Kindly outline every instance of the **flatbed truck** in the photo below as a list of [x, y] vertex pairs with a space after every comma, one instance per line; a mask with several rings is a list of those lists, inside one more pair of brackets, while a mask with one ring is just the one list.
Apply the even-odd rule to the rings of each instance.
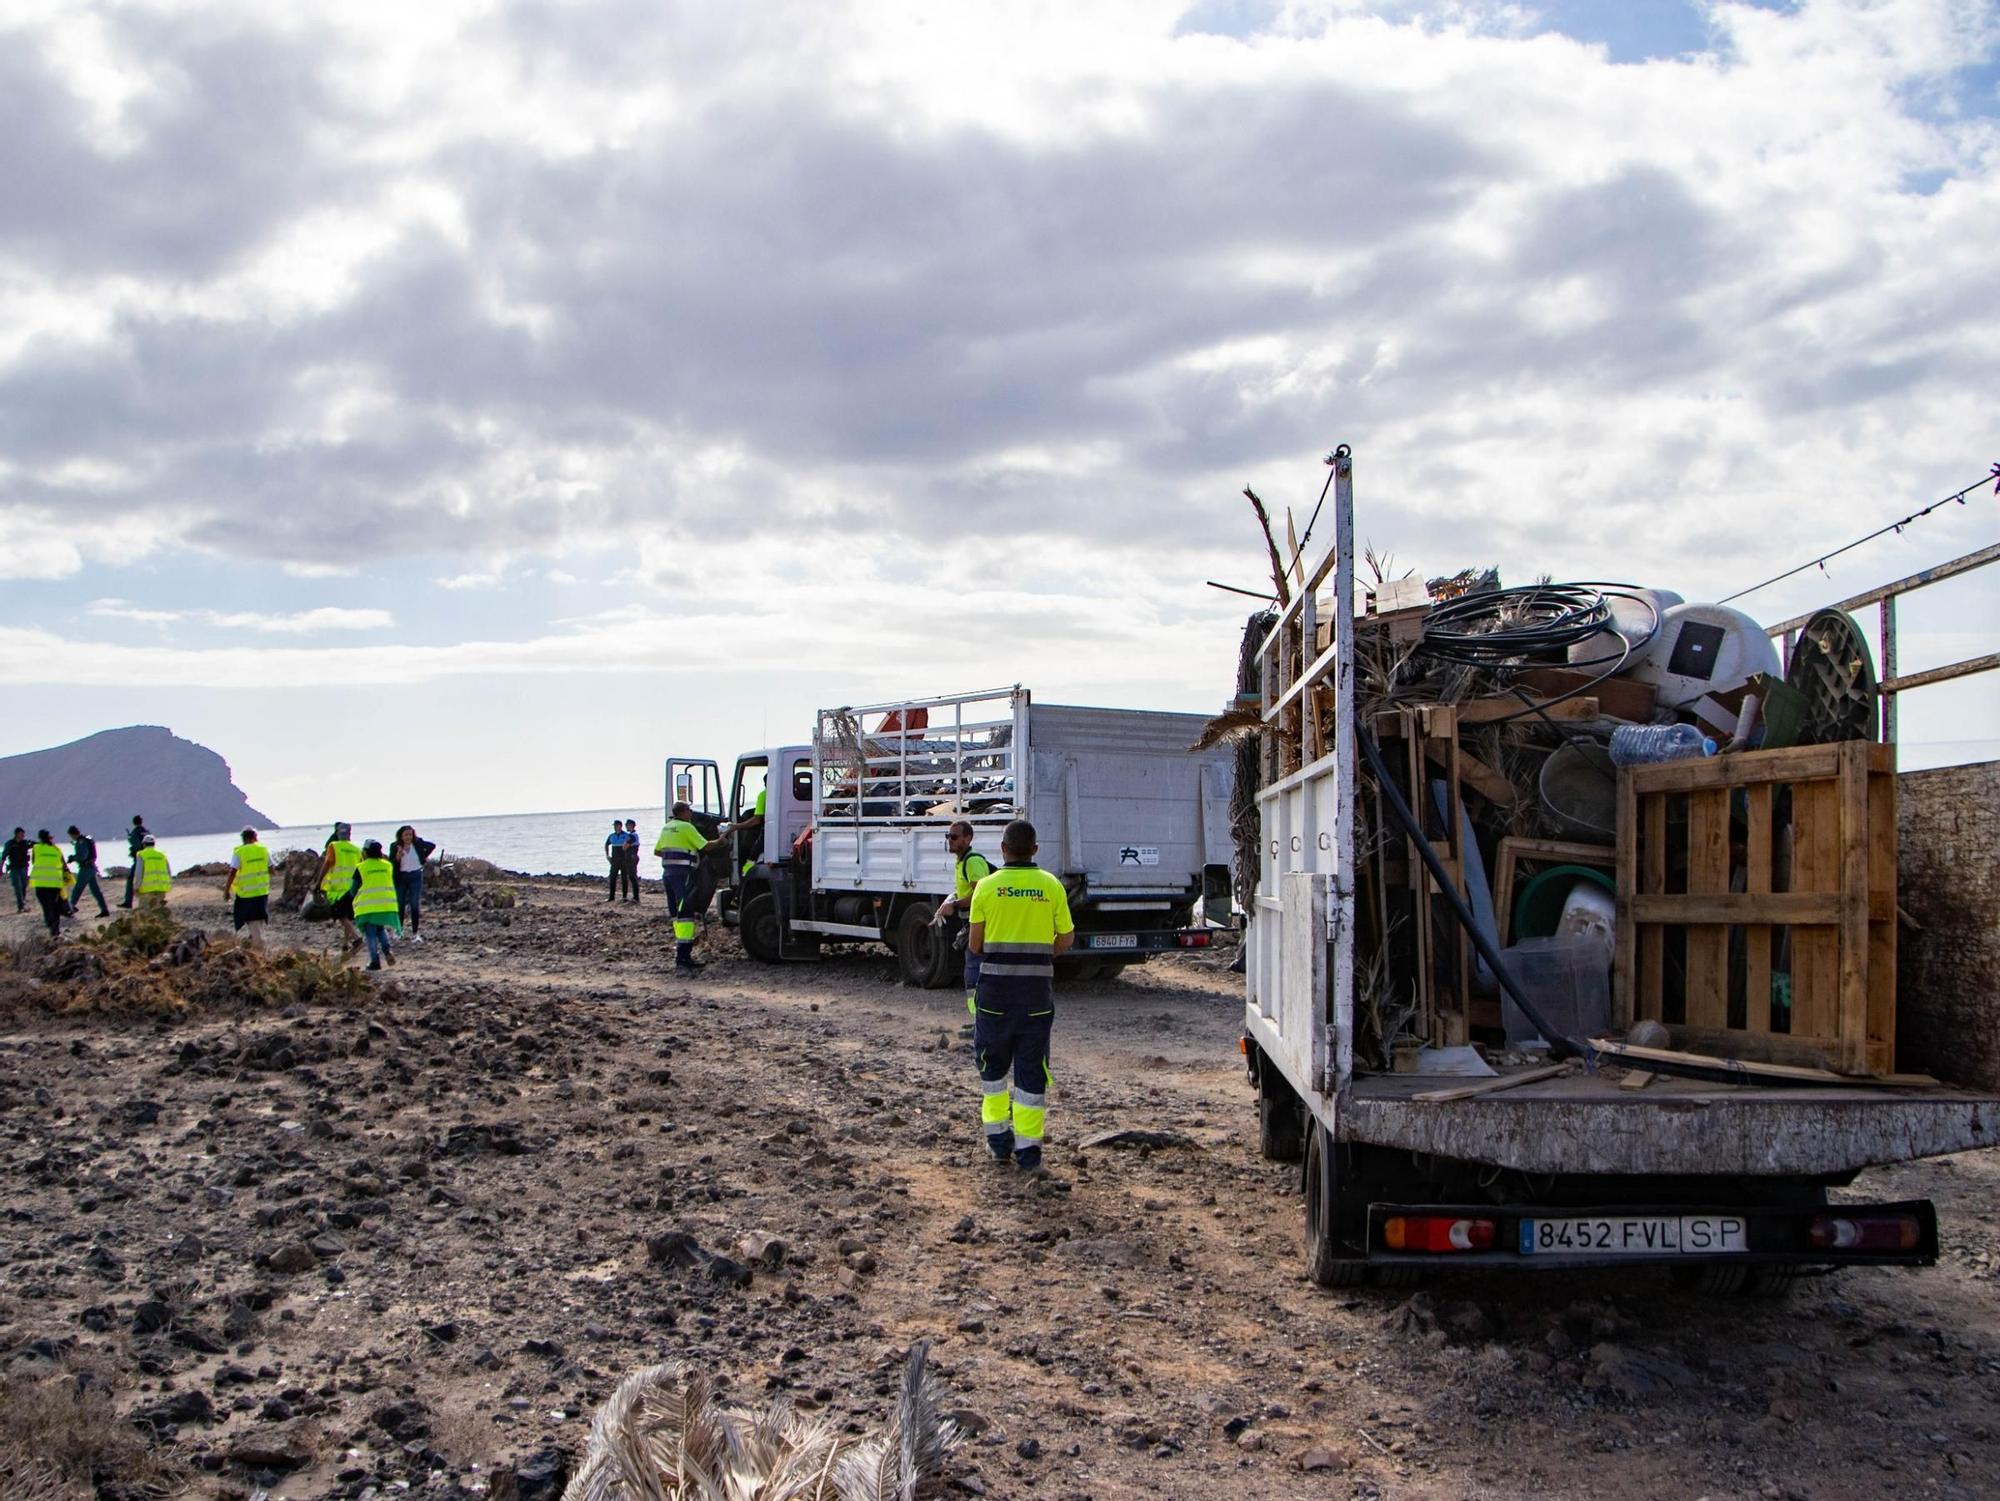
[[[1527, 1269], [1663, 1264], [1682, 1282], [1717, 1292], [1781, 1293], [1804, 1268], [1859, 1264], [1929, 1265], [1939, 1254], [1937, 1214], [1927, 1201], [1864, 1203], [1829, 1200], [1869, 1168], [2000, 1143], [2000, 1099], [1978, 1089], [1894, 1087], [1838, 1082], [1812, 1087], [1660, 1075], [1636, 1091], [1594, 1064], [1579, 1071], [1511, 1069], [1529, 1082], [1474, 1092], [1440, 1087], [1468, 1081], [1367, 1069], [1356, 1061], [1356, 879], [1358, 736], [1355, 702], [1352, 457], [1344, 447], [1334, 453], [1334, 543], [1258, 648], [1260, 710], [1272, 731], [1298, 703], [1331, 704], [1332, 745], [1259, 789], [1259, 884], [1248, 905], [1244, 1044], [1266, 1158], [1301, 1161], [1306, 1271], [1321, 1286], [1406, 1280], [1428, 1267]], [[1321, 588], [1330, 587], [1331, 620], [1317, 621]]]

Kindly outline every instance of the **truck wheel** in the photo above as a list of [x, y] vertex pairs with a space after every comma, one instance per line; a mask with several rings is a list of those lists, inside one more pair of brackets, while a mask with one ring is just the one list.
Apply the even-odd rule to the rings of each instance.
[[1305, 1113], [1297, 1095], [1277, 1069], [1264, 1058], [1259, 1067], [1259, 1091], [1258, 1106], [1261, 1154], [1267, 1161], [1297, 1162], [1305, 1152]]
[[783, 938], [774, 895], [767, 889], [753, 895], [742, 905], [739, 930], [744, 949], [753, 958], [768, 964], [779, 964], [782, 959]]
[[949, 983], [954, 969], [962, 970], [957, 953], [941, 929], [931, 926], [935, 909], [924, 901], [912, 901], [904, 910], [897, 924], [895, 949], [900, 973], [906, 984], [925, 989], [940, 988]]
[[1310, 1125], [1305, 1146], [1304, 1179], [1306, 1259], [1307, 1275], [1320, 1287], [1339, 1288], [1358, 1286], [1367, 1279], [1367, 1262], [1353, 1259], [1351, 1249], [1339, 1241], [1337, 1229], [1339, 1203], [1334, 1144], [1325, 1126], [1315, 1120]]
[[1775, 1265], [1762, 1265], [1750, 1268], [1742, 1292], [1744, 1297], [1775, 1301], [1788, 1298], [1802, 1275], [1802, 1269], [1796, 1265], [1779, 1264]]
[[1678, 1290], [1710, 1296], [1730, 1296], [1744, 1291], [1750, 1279], [1751, 1268], [1739, 1263], [1717, 1263], [1670, 1269], [1671, 1281]]

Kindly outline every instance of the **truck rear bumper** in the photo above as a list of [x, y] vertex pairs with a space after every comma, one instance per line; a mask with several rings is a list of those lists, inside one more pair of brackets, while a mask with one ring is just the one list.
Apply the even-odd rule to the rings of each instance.
[[1678, 1204], [1654, 1206], [1428, 1205], [1370, 1204], [1367, 1225], [1367, 1259], [1370, 1263], [1531, 1270], [1638, 1264], [1695, 1265], [1718, 1263], [1820, 1265], [1932, 1265], [1938, 1256], [1936, 1211], [1928, 1200], [1887, 1204], [1843, 1204], [1813, 1208], [1772, 1208]]

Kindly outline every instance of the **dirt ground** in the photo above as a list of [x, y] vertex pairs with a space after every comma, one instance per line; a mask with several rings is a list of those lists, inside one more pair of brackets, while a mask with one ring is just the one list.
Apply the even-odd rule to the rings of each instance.
[[[215, 1012], [169, 1021], [0, 1016], [0, 1353], [0, 1443], [98, 1458], [98, 1496], [135, 1497], [166, 1460], [197, 1497], [555, 1497], [596, 1405], [628, 1369], [670, 1356], [699, 1363], [745, 1403], [779, 1392], [840, 1422], [878, 1423], [906, 1348], [923, 1339], [968, 1430], [937, 1492], [1002, 1497], [1989, 1497], [2000, 1494], [2000, 1152], [1977, 1153], [1863, 1176], [1857, 1194], [1937, 1200], [1947, 1249], [1934, 1270], [1861, 1270], [1808, 1282], [1781, 1304], [1673, 1293], [1661, 1273], [1443, 1277], [1422, 1290], [1323, 1292], [1303, 1279], [1296, 1169], [1262, 1162], [1239, 1053], [1241, 983], [1213, 958], [1175, 958], [1066, 991], [1058, 1003], [1049, 1180], [1034, 1184], [983, 1162], [961, 995], [904, 989], [880, 950], [779, 970], [752, 963], [716, 929], [705, 976], [675, 979], [660, 899], [613, 908], [583, 882], [532, 881], [514, 910], [439, 912], [363, 1004]], [[1078, 1151], [1089, 1134], [1129, 1126], [1182, 1133], [1187, 1147]], [[83, 1392], [96, 1429], [49, 1438], [48, 1392]], [[182, 920], [224, 926], [214, 882], [182, 882], [174, 906]], [[319, 945], [328, 930], [286, 922], [274, 938]]]

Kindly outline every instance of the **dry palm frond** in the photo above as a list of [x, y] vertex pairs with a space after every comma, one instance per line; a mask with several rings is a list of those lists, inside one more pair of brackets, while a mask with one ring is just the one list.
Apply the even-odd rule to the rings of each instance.
[[1198, 740], [1189, 748], [1191, 752], [1200, 752], [1221, 744], [1234, 744], [1261, 731], [1265, 726], [1261, 711], [1256, 709], [1230, 709], [1212, 718], [1205, 726]]
[[1275, 591], [1280, 605], [1290, 604], [1291, 590], [1272, 528], [1270, 518], [1264, 504], [1252, 489], [1246, 486], [1242, 492], [1250, 502], [1260, 526], [1268, 551]]
[[596, 1416], [582, 1467], [565, 1491], [563, 1501], [871, 1501], [912, 1501], [919, 1481], [936, 1470], [959, 1436], [956, 1427], [939, 1413], [937, 1385], [926, 1364], [927, 1346], [919, 1343], [909, 1354], [899, 1406], [885, 1432], [844, 1443], [825, 1422], [804, 1417], [781, 1398], [758, 1414], [722, 1406], [710, 1379], [675, 1361], [628, 1374]]

